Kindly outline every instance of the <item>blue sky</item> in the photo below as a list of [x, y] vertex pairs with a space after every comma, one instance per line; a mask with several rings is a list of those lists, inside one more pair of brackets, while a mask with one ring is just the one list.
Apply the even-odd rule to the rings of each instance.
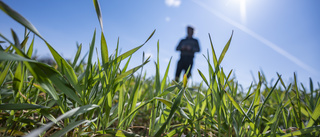
[[[99, 0], [103, 17], [104, 31], [110, 53], [115, 50], [118, 37], [120, 38], [120, 46], [122, 53], [142, 44], [156, 28], [156, 33], [144, 47], [132, 57], [131, 68], [141, 63], [143, 52], [151, 56], [151, 61], [144, 69], [149, 77], [155, 74], [154, 60], [156, 62], [157, 40], [160, 44], [160, 67], [161, 75], [164, 75], [168, 62], [172, 58], [169, 74], [169, 78], [173, 79], [179, 54], [175, 49], [179, 41], [186, 36], [186, 25], [194, 26], [195, 31], [194, 37], [200, 41], [201, 52], [195, 55], [192, 81], [201, 82], [197, 69], [208, 75], [207, 64], [203, 54], [207, 55], [207, 50], [211, 51], [208, 33], [211, 35], [216, 52], [219, 54], [228, 40], [233, 29], [234, 35], [229, 49], [221, 66], [228, 72], [233, 69], [233, 75], [246, 89], [253, 80], [252, 73], [257, 80], [257, 73], [262, 70], [269, 82], [277, 77], [277, 73], [281, 74], [285, 82], [291, 82], [294, 71], [298, 76], [298, 81], [308, 85], [310, 76], [314, 82], [320, 82], [320, 66], [319, 62], [320, 40], [320, 21], [319, 10], [320, 1], [316, 0], [303, 1], [299, 0], [180, 0], [160, 0], [156, 1], [144, 0], [126, 1], [122, 0], [112, 1], [105, 1]], [[44, 1], [28, 0], [30, 1], [2, 0], [7, 4], [28, 19], [38, 30], [43, 37], [64, 57], [72, 59], [76, 52], [76, 43], [82, 43], [84, 51], [88, 50], [95, 28], [97, 32], [100, 37], [100, 28], [92, 1], [66, 0]], [[22, 38], [25, 29], [1, 11], [0, 16], [0, 33], [11, 39], [11, 28]], [[39, 56], [44, 57], [51, 56], [43, 41], [37, 38], [35, 47]], [[95, 47], [99, 48], [99, 39], [97, 39]]]

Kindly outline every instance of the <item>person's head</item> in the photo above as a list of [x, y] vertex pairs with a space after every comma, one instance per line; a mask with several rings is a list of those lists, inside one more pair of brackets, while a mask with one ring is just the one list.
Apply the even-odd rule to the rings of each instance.
[[191, 38], [193, 36], [194, 28], [190, 26], [187, 27], [187, 32], [188, 36], [187, 37]]

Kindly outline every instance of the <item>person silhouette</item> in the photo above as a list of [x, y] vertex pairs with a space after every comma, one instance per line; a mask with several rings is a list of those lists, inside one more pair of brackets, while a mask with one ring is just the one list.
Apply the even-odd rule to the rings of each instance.
[[186, 38], [181, 40], [176, 48], [176, 50], [181, 52], [180, 55], [180, 59], [178, 62], [175, 76], [175, 80], [178, 81], [181, 73], [183, 69], [184, 70], [185, 74], [190, 66], [190, 68], [189, 72], [187, 76], [188, 79], [191, 75], [191, 71], [193, 64], [194, 53], [200, 51], [199, 43], [198, 40], [193, 38], [194, 28], [190, 26], [187, 26], [187, 36]]

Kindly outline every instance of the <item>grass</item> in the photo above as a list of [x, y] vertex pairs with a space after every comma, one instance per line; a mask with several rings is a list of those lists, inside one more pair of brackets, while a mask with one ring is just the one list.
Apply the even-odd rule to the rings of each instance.
[[[94, 5], [101, 28], [100, 41], [101, 54], [93, 52], [96, 45], [96, 31], [94, 31], [89, 51], [86, 58], [79, 59], [83, 45], [77, 45], [78, 49], [73, 61], [67, 61], [44, 39], [30, 22], [3, 2], [0, 0], [0, 9], [9, 16], [27, 29], [24, 37], [21, 43], [13, 30], [12, 33], [13, 43], [5, 36], [0, 33], [1, 42], [10, 45], [6, 48], [1, 47], [0, 54], [0, 136], [7, 136], [179, 136], [183, 135], [192, 136], [298, 136], [320, 136], [320, 124], [320, 84], [315, 86], [311, 78], [308, 88], [297, 82], [295, 74], [293, 82], [285, 84], [279, 74], [275, 84], [269, 84], [262, 73], [258, 72], [259, 80], [251, 85], [247, 91], [240, 90], [239, 86], [231, 76], [232, 72], [225, 72], [221, 64], [231, 43], [233, 34], [231, 36], [220, 55], [216, 54], [209, 34], [209, 39], [211, 43], [211, 52], [204, 56], [208, 64], [209, 75], [205, 76], [199, 69], [198, 73], [204, 81], [198, 85], [188, 85], [186, 76], [182, 82], [168, 81], [168, 72], [171, 60], [168, 63], [164, 75], [160, 76], [159, 52], [155, 64], [156, 72], [155, 77], [147, 78], [142, 67], [149, 62], [149, 58], [143, 58], [142, 64], [132, 68], [128, 68], [131, 57], [138, 50], [151, 38], [155, 31], [153, 31], [144, 43], [122, 54], [119, 53], [119, 43], [113, 55], [109, 53], [103, 31], [103, 24], [98, 0], [93, 0]], [[28, 46], [30, 33], [34, 33], [45, 42], [55, 60], [56, 64], [51, 66], [32, 59], [34, 43], [34, 36]], [[93, 54], [98, 54], [97, 62], [92, 62]], [[157, 46], [159, 51], [159, 41]]]

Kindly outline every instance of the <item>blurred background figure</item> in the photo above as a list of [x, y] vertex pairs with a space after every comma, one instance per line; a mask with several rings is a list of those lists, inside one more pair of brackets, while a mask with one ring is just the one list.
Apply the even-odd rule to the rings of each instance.
[[187, 36], [186, 38], [181, 40], [178, 45], [176, 49], [176, 50], [181, 52], [180, 56], [180, 60], [178, 62], [177, 68], [175, 76], [175, 80], [178, 81], [181, 73], [183, 69], [185, 74], [189, 67], [191, 67], [187, 76], [188, 78], [191, 76], [191, 72], [193, 64], [194, 53], [200, 51], [198, 40], [193, 38], [194, 28], [190, 26], [188, 26], [187, 29]]

